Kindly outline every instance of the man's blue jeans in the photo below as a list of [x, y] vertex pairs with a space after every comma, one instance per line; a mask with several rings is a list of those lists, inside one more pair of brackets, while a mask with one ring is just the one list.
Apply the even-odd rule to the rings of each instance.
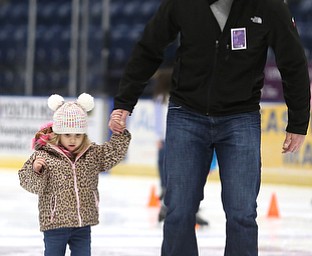
[[64, 256], [66, 251], [66, 247], [68, 243], [71, 252], [71, 256], [91, 256], [91, 229], [89, 225], [85, 227], [71, 228], [61, 228], [45, 231], [44, 232], [44, 239], [45, 247], [44, 256]]
[[258, 256], [258, 229], [256, 221], [257, 196], [259, 191], [261, 162], [260, 155], [260, 111], [219, 117], [205, 116], [170, 103], [167, 118], [165, 169], [167, 177], [166, 185], [167, 189], [165, 197], [165, 203], [168, 209], [164, 225], [164, 238], [162, 246], [162, 256], [198, 256], [198, 250], [195, 232], [195, 215], [198, 210], [200, 202], [203, 198], [203, 192], [213, 155], [213, 149], [216, 150], [222, 187], [221, 197], [226, 217], [226, 235], [225, 256]]

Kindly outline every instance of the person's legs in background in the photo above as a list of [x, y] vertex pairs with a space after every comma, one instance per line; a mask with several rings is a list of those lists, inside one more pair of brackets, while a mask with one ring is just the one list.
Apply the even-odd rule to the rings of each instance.
[[158, 142], [158, 152], [157, 165], [160, 181], [161, 190], [160, 197], [159, 195], [160, 200], [162, 200], [164, 196], [166, 188], [165, 187], [165, 183], [164, 162], [165, 146], [165, 142], [162, 140]]
[[166, 190], [165, 179], [164, 164], [165, 146], [165, 142], [163, 141], [159, 141], [158, 146], [158, 163], [157, 161], [158, 167], [158, 171], [160, 180], [161, 192], [159, 198], [161, 202], [161, 205], [158, 216], [158, 221], [160, 222], [164, 220], [166, 215], [167, 210], [165, 205], [163, 201]]

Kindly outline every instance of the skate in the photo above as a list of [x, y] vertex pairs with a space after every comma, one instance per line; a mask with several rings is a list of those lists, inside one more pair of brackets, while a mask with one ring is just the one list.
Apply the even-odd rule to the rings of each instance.
[[201, 216], [198, 215], [200, 214], [196, 214], [196, 224], [197, 224], [201, 226], [208, 226], [209, 224], [209, 222], [201, 217]]
[[159, 212], [158, 217], [158, 221], [160, 222], [164, 221], [164, 220], [166, 216], [167, 209], [162, 203], [162, 205]]
[[[165, 206], [163, 205], [162, 205], [159, 212], [158, 217], [158, 221], [160, 222], [164, 221], [164, 218], [165, 220], [167, 210]], [[208, 226], [209, 224], [209, 222], [201, 217], [197, 212], [196, 217], [196, 224], [200, 225], [201, 226]]]

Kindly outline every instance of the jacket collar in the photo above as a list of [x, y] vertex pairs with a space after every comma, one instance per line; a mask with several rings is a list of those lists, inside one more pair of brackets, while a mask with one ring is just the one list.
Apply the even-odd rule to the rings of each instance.
[[219, 0], [208, 0], [209, 4], [211, 5], [217, 1]]
[[[229, 14], [228, 19], [225, 25], [224, 30], [225, 31], [229, 31], [230, 29], [236, 25], [237, 21], [241, 15], [244, 11], [244, 7], [246, 7], [243, 5], [241, 0], [233, 0], [232, 7], [231, 5], [231, 10]], [[222, 33], [225, 34], [227, 33]], [[228, 34], [229, 36], [229, 33]]]

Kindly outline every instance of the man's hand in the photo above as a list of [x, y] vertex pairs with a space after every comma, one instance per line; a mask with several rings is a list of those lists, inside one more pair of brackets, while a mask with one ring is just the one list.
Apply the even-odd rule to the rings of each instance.
[[299, 150], [303, 143], [306, 135], [297, 134], [291, 133], [286, 132], [286, 137], [283, 144], [283, 149], [282, 153], [286, 153], [291, 152], [291, 153], [299, 151]]
[[130, 113], [129, 111], [120, 109], [115, 109], [111, 114], [110, 119], [108, 125], [111, 130], [113, 133], [117, 133], [119, 134], [123, 132], [126, 127], [126, 120]]

